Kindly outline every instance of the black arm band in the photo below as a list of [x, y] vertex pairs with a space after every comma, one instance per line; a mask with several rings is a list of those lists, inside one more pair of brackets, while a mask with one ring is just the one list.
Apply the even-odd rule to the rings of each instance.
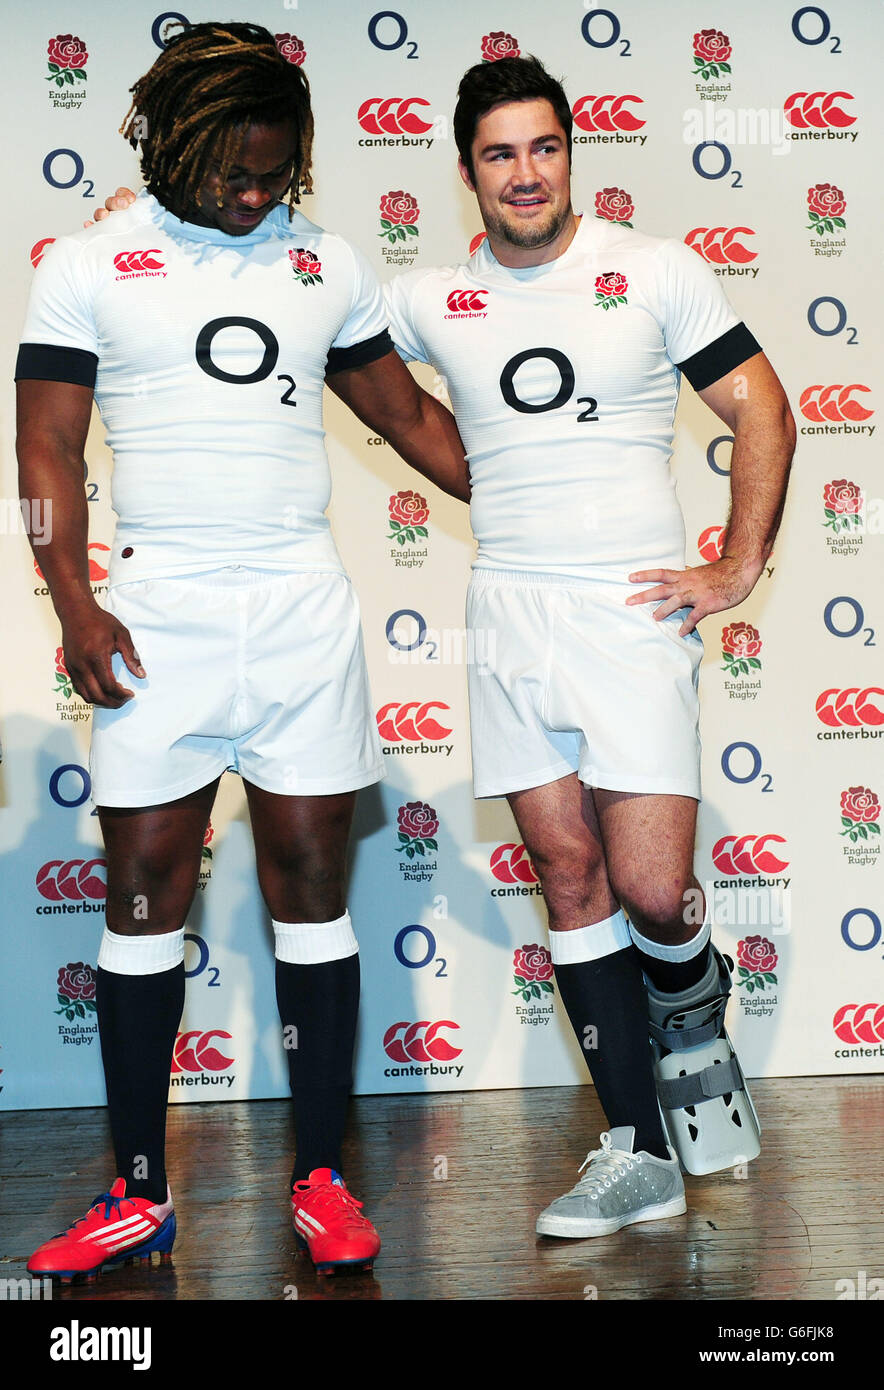
[[15, 371], [15, 380], [32, 379], [62, 382], [84, 386], [94, 389], [97, 374], [98, 356], [90, 351], [71, 347], [33, 343], [22, 343], [19, 347]]
[[395, 350], [388, 330], [384, 328], [382, 332], [368, 339], [345, 348], [331, 348], [328, 353], [326, 368], [326, 377], [338, 372], [368, 365]]
[[745, 324], [741, 322], [730, 329], [719, 338], [681, 363], [676, 364], [696, 391], [701, 391], [732, 371], [748, 359], [763, 350]]

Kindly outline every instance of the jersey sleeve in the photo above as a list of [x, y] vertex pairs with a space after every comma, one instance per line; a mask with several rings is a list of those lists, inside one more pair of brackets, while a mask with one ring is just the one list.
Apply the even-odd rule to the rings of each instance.
[[682, 243], [672, 241], [665, 244], [665, 273], [663, 311], [663, 331], [669, 357], [697, 391], [704, 389], [761, 350], [757, 341], [730, 304], [717, 278], [697, 253]]
[[55, 380], [94, 387], [99, 355], [99, 345], [89, 285], [86, 277], [82, 244], [64, 237], [49, 247], [34, 275], [15, 371], [16, 379]]
[[425, 363], [429, 363], [429, 357], [414, 324], [412, 312], [415, 292], [421, 272], [406, 272], [384, 286], [384, 294], [393, 342], [397, 352], [406, 361], [418, 360]]
[[366, 258], [354, 248], [350, 247], [354, 263], [354, 279], [350, 310], [328, 353], [326, 376], [339, 371], [366, 365], [393, 351], [393, 345], [390, 338], [380, 285]]

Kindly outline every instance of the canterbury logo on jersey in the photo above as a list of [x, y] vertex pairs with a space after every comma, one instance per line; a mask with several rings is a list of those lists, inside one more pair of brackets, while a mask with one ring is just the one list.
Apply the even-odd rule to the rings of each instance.
[[444, 315], [445, 319], [456, 318], [487, 318], [486, 300], [489, 290], [458, 290], [448, 294], [446, 301], [449, 312]]
[[114, 265], [118, 272], [116, 279], [124, 279], [148, 276], [154, 276], [165, 277], [167, 273], [159, 250], [154, 248], [145, 250], [136, 250], [120, 253], [114, 256]]

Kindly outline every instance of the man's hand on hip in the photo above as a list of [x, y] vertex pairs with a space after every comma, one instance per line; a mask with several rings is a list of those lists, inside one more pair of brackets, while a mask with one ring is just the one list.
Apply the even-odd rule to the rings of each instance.
[[657, 569], [634, 572], [628, 576], [631, 583], [655, 583], [656, 587], [629, 596], [625, 602], [630, 605], [652, 602], [660, 603], [653, 615], [658, 622], [685, 606], [691, 610], [678, 631], [682, 637], [693, 631], [700, 620], [709, 615], [735, 606], [748, 596], [760, 575], [761, 567], [750, 567], [734, 558], [725, 557], [715, 562], [685, 570]]

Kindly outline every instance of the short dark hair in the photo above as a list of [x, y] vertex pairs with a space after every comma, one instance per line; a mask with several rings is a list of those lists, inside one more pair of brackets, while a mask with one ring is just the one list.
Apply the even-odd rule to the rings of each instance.
[[569, 162], [571, 158], [572, 112], [562, 84], [551, 76], [536, 57], [529, 55], [524, 57], [506, 57], [497, 61], [478, 63], [466, 72], [460, 82], [453, 122], [455, 139], [460, 157], [469, 174], [471, 181], [475, 181], [471, 150], [478, 122], [493, 107], [502, 103], [542, 99], [549, 101], [566, 136]]
[[[292, 119], [297, 129], [297, 147], [289, 197], [290, 217], [301, 191], [312, 192], [311, 167], [313, 123], [308, 80], [300, 67], [285, 60], [269, 30], [248, 23], [209, 23], [183, 27], [169, 42], [147, 73], [132, 87], [133, 103], [120, 131], [135, 149], [140, 143], [142, 173], [148, 189], [165, 206], [177, 212], [200, 193], [212, 157], [221, 163], [220, 180], [223, 185], [238, 154], [247, 125], [269, 125]], [[142, 134], [141, 118], [146, 121], [146, 132]]]

